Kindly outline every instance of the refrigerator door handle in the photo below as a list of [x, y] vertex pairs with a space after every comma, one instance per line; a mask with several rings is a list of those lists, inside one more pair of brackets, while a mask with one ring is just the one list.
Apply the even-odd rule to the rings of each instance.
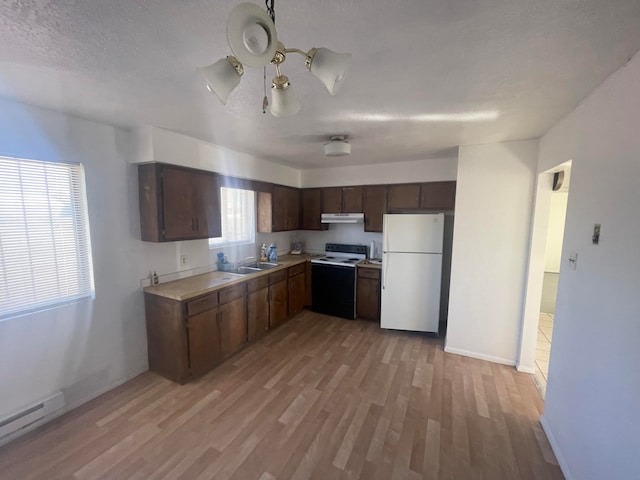
[[386, 289], [386, 281], [389, 264], [388, 256], [384, 252], [383, 255], [383, 263], [382, 267], [383, 271], [383, 275], [382, 290]]

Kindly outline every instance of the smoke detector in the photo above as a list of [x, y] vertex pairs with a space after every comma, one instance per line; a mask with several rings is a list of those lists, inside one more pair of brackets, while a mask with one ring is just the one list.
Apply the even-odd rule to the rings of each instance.
[[351, 146], [350, 144], [343, 135], [339, 135], [335, 136], [330, 136], [330, 143], [325, 143], [324, 146], [325, 155], [331, 157], [346, 156], [351, 153]]

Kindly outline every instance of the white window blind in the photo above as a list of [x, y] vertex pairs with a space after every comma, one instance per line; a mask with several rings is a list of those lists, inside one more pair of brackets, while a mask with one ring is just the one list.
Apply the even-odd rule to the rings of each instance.
[[229, 245], [236, 245], [254, 243], [255, 239], [255, 193], [250, 190], [246, 190], [223, 187], [221, 187], [221, 214], [222, 237], [210, 239], [210, 246], [213, 248]]
[[93, 294], [93, 279], [83, 165], [76, 165], [9, 158], [0, 156], [0, 318], [46, 307]]

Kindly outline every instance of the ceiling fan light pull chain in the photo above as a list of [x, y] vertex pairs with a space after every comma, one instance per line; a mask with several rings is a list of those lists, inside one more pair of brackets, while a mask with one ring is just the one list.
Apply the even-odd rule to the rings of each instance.
[[275, 25], [275, 11], [274, 0], [265, 0], [266, 9], [271, 18]]
[[267, 94], [266, 85], [266, 67], [267, 66], [263, 67], [263, 77], [264, 95], [262, 105], [263, 114], [266, 114], [266, 111], [269, 105]]

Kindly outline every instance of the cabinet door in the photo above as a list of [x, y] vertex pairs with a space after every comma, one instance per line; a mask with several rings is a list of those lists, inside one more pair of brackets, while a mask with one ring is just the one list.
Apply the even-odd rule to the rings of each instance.
[[271, 214], [272, 216], [271, 221], [272, 227], [271, 231], [275, 232], [280, 231], [295, 230], [299, 228], [300, 199], [298, 189], [290, 187], [275, 185], [273, 189]]
[[372, 320], [379, 320], [380, 316], [380, 271], [367, 269], [363, 269], [358, 272], [356, 302], [356, 309], [357, 317]]
[[344, 187], [342, 190], [342, 212], [347, 213], [359, 213], [363, 212], [363, 188], [360, 186], [356, 186], [354, 187]]
[[228, 303], [219, 306], [220, 332], [220, 338], [223, 357], [230, 355], [240, 349], [247, 341], [247, 324], [245, 312], [245, 300], [243, 296]]
[[190, 171], [167, 166], [163, 166], [161, 175], [162, 193], [162, 201], [163, 223], [164, 233], [163, 238], [166, 240], [176, 240], [186, 238], [193, 238], [197, 236], [196, 229], [196, 220], [194, 217], [194, 205], [193, 184], [194, 174]]
[[269, 290], [270, 327], [274, 327], [283, 323], [287, 319], [288, 299], [288, 288], [287, 281], [285, 280], [270, 285]]
[[195, 197], [193, 214], [195, 219], [196, 229], [196, 235], [200, 238], [212, 238], [221, 236], [221, 218], [220, 191], [216, 175], [204, 173], [202, 174], [194, 174], [193, 192]]
[[287, 213], [286, 230], [295, 230], [299, 229], [300, 225], [300, 190], [296, 188], [289, 188], [287, 196], [288, 198], [287, 202], [288, 204]]
[[386, 212], [386, 201], [387, 187], [383, 185], [379, 185], [377, 186], [367, 186], [364, 190], [364, 203], [363, 208], [365, 219], [364, 230], [370, 232], [382, 232], [383, 226], [383, 216]]
[[266, 287], [248, 294], [247, 299], [248, 336], [249, 340], [255, 338], [269, 329], [269, 291], [268, 287]]
[[342, 213], [342, 188], [323, 188], [323, 204], [322, 213]]
[[193, 376], [204, 374], [221, 361], [222, 357], [219, 328], [217, 320], [217, 315], [218, 309], [214, 308], [190, 317], [187, 319], [188, 331], [189, 353], [189, 359], [190, 371]]
[[388, 193], [388, 210], [397, 209], [416, 209], [420, 208], [420, 198], [421, 194], [420, 189], [420, 184], [401, 184], [397, 185], [390, 185]]
[[305, 303], [305, 273], [295, 275], [289, 278], [288, 283], [288, 295], [289, 315], [291, 316], [295, 315], [303, 310]]
[[306, 230], [326, 230], [329, 225], [321, 223], [322, 203], [322, 189], [313, 188], [311, 189], [303, 189], [301, 193], [301, 206], [302, 210], [301, 215], [301, 229]]
[[432, 210], [454, 210], [455, 204], [456, 181], [446, 181], [444, 182], [431, 182], [422, 184], [421, 189], [421, 208]]

